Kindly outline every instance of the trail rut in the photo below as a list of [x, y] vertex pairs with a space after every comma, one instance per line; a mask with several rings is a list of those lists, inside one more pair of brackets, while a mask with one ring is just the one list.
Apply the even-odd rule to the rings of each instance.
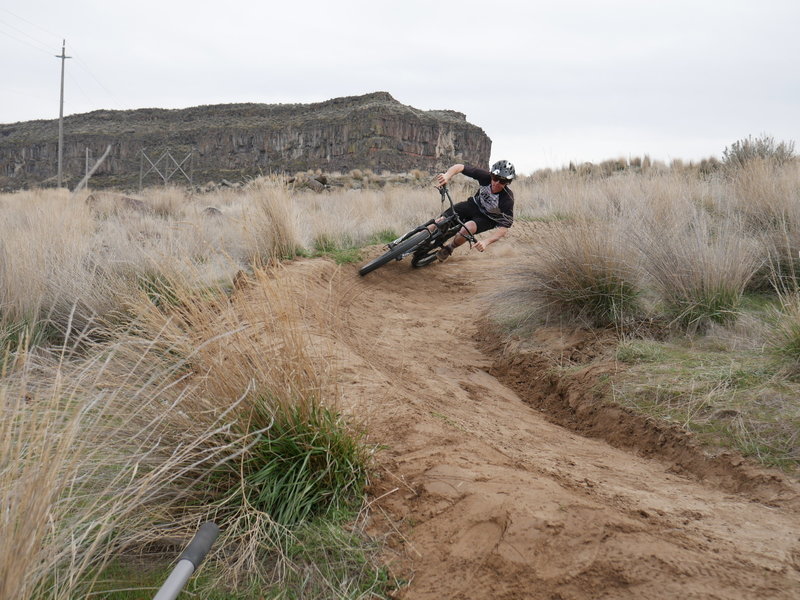
[[[381, 476], [372, 484], [372, 532], [388, 539], [386, 559], [394, 573], [408, 582], [397, 593], [398, 598], [421, 599], [758, 598], [800, 598], [800, 513], [797, 483], [732, 457], [716, 465], [676, 432], [664, 432], [641, 444], [625, 437], [649, 426], [645, 423], [630, 424], [633, 417], [605, 405], [591, 394], [593, 373], [586, 371], [569, 384], [547, 380], [545, 364], [513, 365], [514, 356], [503, 355], [491, 334], [480, 328], [481, 316], [492, 309], [485, 293], [497, 285], [503, 265], [519, 258], [512, 245], [499, 245], [484, 254], [460, 252], [446, 263], [415, 271], [405, 262], [393, 263], [361, 279], [354, 266], [326, 275], [334, 300], [338, 370], [347, 409], [366, 423], [371, 441], [383, 445], [377, 456]], [[570, 348], [570, 339], [558, 338], [559, 352]], [[591, 426], [591, 415], [603, 423], [604, 430]]]

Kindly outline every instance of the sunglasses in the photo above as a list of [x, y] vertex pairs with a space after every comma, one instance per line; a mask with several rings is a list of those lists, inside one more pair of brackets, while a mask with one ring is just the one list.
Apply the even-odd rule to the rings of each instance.
[[511, 181], [512, 180], [501, 178], [495, 175], [491, 175], [491, 179], [504, 185], [508, 185]]

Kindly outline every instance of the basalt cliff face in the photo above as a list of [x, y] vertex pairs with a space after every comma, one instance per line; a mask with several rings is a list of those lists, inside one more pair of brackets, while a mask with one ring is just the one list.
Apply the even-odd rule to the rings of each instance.
[[[164, 177], [181, 185], [189, 178], [196, 184], [223, 179], [238, 180], [270, 173], [293, 173], [306, 170], [347, 171], [355, 168], [401, 172], [417, 169], [434, 173], [456, 162], [487, 165], [492, 142], [482, 129], [467, 122], [464, 114], [449, 110], [423, 111], [400, 103], [385, 91], [366, 95], [338, 98], [315, 104], [234, 104], [203, 106], [177, 110], [145, 109], [122, 111], [102, 110], [64, 117], [63, 184], [72, 188], [85, 175], [87, 162], [91, 165], [111, 146], [110, 153], [91, 178], [91, 186], [127, 188], [161, 182]], [[11, 190], [40, 185], [54, 185], [57, 173], [58, 120], [42, 120], [0, 125], [0, 189]]]

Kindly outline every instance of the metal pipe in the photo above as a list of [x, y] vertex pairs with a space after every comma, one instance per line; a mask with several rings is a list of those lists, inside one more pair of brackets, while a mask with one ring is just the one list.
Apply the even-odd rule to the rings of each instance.
[[218, 536], [220, 531], [218, 526], [212, 522], [206, 522], [200, 528], [197, 533], [181, 555], [174, 569], [152, 600], [175, 600], [196, 569], [200, 566], [211, 547]]

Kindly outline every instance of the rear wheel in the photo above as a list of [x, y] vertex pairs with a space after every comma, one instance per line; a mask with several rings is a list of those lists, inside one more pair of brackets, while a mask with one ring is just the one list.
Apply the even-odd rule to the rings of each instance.
[[413, 267], [418, 268], [427, 266], [431, 264], [437, 260], [437, 256], [436, 251], [431, 251], [430, 253], [417, 256], [413, 258], [411, 263]]
[[384, 265], [394, 259], [399, 258], [411, 251], [417, 246], [430, 238], [431, 234], [427, 231], [419, 231], [407, 239], [402, 241], [382, 255], [365, 264], [359, 271], [359, 275], [363, 276]]

